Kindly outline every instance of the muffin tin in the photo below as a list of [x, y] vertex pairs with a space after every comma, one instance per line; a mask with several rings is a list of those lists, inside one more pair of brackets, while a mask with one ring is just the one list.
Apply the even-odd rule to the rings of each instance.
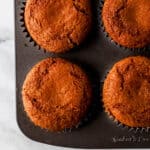
[[[46, 52], [39, 47], [32, 39], [27, 32], [24, 25], [24, 18], [23, 18], [25, 2], [24, 0], [15, 0], [15, 27], [16, 35], [15, 33], [16, 41], [16, 93], [17, 115], [17, 121], [19, 126], [21, 130], [25, 135], [31, 139], [36, 141], [53, 145], [68, 147], [81, 148], [150, 148], [150, 128], [131, 128], [123, 125], [117, 122], [112, 121], [104, 111], [101, 96], [103, 83], [107, 73], [113, 65], [115, 63], [121, 59], [131, 56], [142, 55], [150, 57], [150, 48], [140, 49], [131, 49], [123, 48], [117, 45], [110, 40], [109, 40], [104, 31], [101, 22], [100, 14], [101, 6], [102, 1], [98, 0], [92, 2], [94, 15], [93, 20], [94, 23], [92, 33], [84, 43], [75, 48], [69, 52], [62, 54], [55, 54]], [[26, 115], [23, 107], [21, 95], [21, 91], [22, 85], [26, 75], [33, 65], [45, 58], [49, 57], [61, 57], [71, 61], [77, 64], [83, 68], [89, 76], [91, 80], [94, 93], [94, 98], [92, 106], [84, 120], [82, 120], [80, 125], [75, 129], [58, 133], [52, 133], [35, 126], [30, 121]]]

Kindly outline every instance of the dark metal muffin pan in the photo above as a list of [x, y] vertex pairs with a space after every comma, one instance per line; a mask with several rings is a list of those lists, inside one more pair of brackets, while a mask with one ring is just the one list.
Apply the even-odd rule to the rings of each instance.
[[[33, 140], [40, 142], [58, 146], [70, 147], [79, 148], [150, 148], [150, 129], [148, 128], [144, 129], [140, 128], [130, 128], [122, 125], [111, 120], [105, 112], [102, 106], [102, 98], [100, 95], [102, 91], [103, 82], [107, 73], [114, 63], [120, 60], [129, 56], [141, 55], [150, 56], [150, 51], [149, 47], [144, 50], [136, 50], [125, 49], [116, 45], [109, 40], [104, 33], [99, 20], [101, 20], [100, 15], [100, 0], [92, 1], [93, 8], [93, 21], [94, 23], [92, 32], [84, 43], [69, 52], [62, 54], [56, 54], [45, 52], [38, 47], [32, 40], [27, 33], [24, 27], [23, 22], [23, 7], [26, 1], [19, 0], [15, 0], [15, 23], [16, 63], [16, 93], [17, 115], [17, 121], [20, 128], [23, 133], [28, 137]], [[30, 121], [25, 112], [23, 107], [21, 95], [21, 91], [22, 85], [26, 75], [33, 65], [47, 57], [61, 57], [71, 61], [77, 64], [83, 68], [90, 77], [94, 93], [93, 103], [86, 117], [81, 121], [81, 125], [77, 128], [71, 130], [58, 133], [52, 133], [35, 126]]]

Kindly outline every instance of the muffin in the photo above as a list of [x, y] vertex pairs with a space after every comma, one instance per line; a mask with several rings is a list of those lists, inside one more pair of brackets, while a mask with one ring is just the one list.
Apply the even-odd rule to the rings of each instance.
[[125, 47], [130, 48], [141, 48], [146, 46], [150, 44], [150, 0], [105, 0], [102, 12], [102, 18], [105, 29], [109, 36], [117, 43]]
[[28, 116], [33, 123], [38, 126], [42, 128], [46, 129], [50, 131], [61, 131], [68, 128], [72, 128], [77, 125], [86, 114], [91, 102], [91, 95], [92, 95], [90, 83], [85, 73], [77, 66], [65, 60], [58, 58], [49, 58], [42, 61], [35, 65], [27, 75], [22, 88], [22, 96], [24, 108]]
[[107, 112], [117, 120], [123, 124], [132, 127], [150, 127], [150, 59], [144, 57], [138, 56], [134, 57], [130, 57], [122, 60], [115, 64], [108, 75], [104, 83], [103, 92], [103, 98], [104, 106]]
[[91, 5], [90, 0], [81, 1], [79, 0], [58, 0], [60, 1], [52, 0], [27, 0], [24, 16], [25, 18], [25, 24], [28, 31], [33, 40], [43, 48], [48, 51], [55, 52], [55, 53], [68, 51], [77, 45], [79, 45], [87, 36], [87, 35], [91, 29], [92, 22], [91, 11]]

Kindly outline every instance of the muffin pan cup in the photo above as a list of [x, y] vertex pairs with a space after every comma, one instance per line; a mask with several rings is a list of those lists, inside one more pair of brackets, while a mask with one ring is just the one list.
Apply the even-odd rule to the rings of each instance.
[[[28, 0], [22, 0], [21, 3], [19, 10], [20, 8], [20, 16], [19, 20], [21, 24], [22, 30], [22, 31], [24, 34], [24, 35], [29, 42], [29, 43], [35, 47], [39, 50], [41, 50], [45, 52], [46, 53], [59, 54], [57, 55], [61, 54], [68, 53], [71, 49], [67, 49], [63, 51], [58, 52], [60, 51], [58, 51], [56, 52], [45, 49], [45, 48], [38, 44], [38, 42], [33, 39], [28, 30], [26, 26], [25, 19], [25, 13], [26, 1]], [[76, 43], [71, 40], [73, 44], [74, 45], [72, 49], [77, 49], [75, 48], [78, 47], [78, 43]], [[85, 39], [79, 41], [79, 43], [83, 44], [82, 43], [87, 39], [85, 36]], [[90, 28], [87, 34], [87, 38], [89, 34], [90, 35], [91, 28]], [[79, 10], [77, 11], [81, 13], [85, 14], [86, 15], [85, 11], [84, 13], [83, 13], [81, 9], [80, 12]], [[74, 1], [73, 2], [74, 4]]]
[[121, 45], [113, 40], [106, 31], [102, 20], [102, 11], [104, 3], [104, 0], [100, 0], [100, 7], [99, 11], [100, 17], [101, 18], [99, 22], [100, 27], [101, 29], [104, 33], [104, 35], [112, 44], [125, 51], [131, 51], [138, 55], [140, 52], [141, 56], [142, 54], [147, 55], [148, 55], [148, 54], [150, 50], [150, 45], [144, 46], [146, 47], [138, 48], [129, 48]]
[[[129, 56], [142, 55], [150, 57], [150, 53], [149, 49], [146, 49], [146, 52], [141, 50], [139, 51], [125, 50], [121, 47], [114, 44], [107, 38], [103, 30], [99, 20], [100, 20], [101, 1], [97, 0], [92, 2], [93, 12], [93, 20], [94, 24], [92, 33], [84, 43], [75, 48], [68, 52], [61, 54], [57, 54], [46, 52], [39, 47], [32, 39], [28, 33], [25, 26], [24, 19], [24, 14], [25, 0], [15, 0], [15, 25], [16, 67], [16, 97], [17, 119], [18, 124], [22, 132], [28, 137], [33, 140], [44, 143], [54, 145], [67, 147], [82, 148], [146, 148], [150, 148], [150, 143], [149, 128], [145, 129], [136, 129], [137, 131], [128, 128], [123, 126], [119, 122], [117, 126], [108, 116], [105, 112], [102, 102], [102, 96], [101, 96], [103, 85], [104, 80], [107, 73], [114, 64], [118, 61]], [[52, 133], [40, 128], [36, 126], [30, 121], [25, 112], [23, 107], [21, 93], [23, 83], [26, 75], [29, 71], [33, 65], [42, 60], [49, 57], [61, 57], [70, 61], [80, 66], [84, 69], [91, 80], [93, 91], [93, 102], [89, 111], [89, 112], [77, 128], [66, 130], [64, 132], [56, 133]], [[122, 127], [118, 127], [119, 124]]]
[[[131, 131], [135, 133], [140, 132], [140, 133], [145, 132], [149, 133], [150, 131], [150, 127], [131, 127], [126, 125], [122, 123], [114, 117], [111, 113], [112, 112], [108, 112], [110, 111], [106, 109], [103, 101], [102, 100], [103, 109], [107, 115], [109, 119], [113, 121], [114, 123], [114, 125], [115, 123], [117, 127], [128, 130], [129, 133]], [[105, 78], [106, 80], [108, 73], [109, 75], [109, 71], [113, 68], [107, 68], [106, 71], [103, 81], [104, 84]]]

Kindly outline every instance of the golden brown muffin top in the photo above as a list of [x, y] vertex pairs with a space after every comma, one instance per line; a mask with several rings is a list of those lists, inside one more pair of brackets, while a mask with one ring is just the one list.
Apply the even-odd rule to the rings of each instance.
[[138, 56], [136, 57], [130, 57], [122, 60], [115, 64], [108, 75], [104, 83], [103, 93], [103, 97], [104, 105], [106, 109], [106, 111], [111, 113], [111, 115], [124, 124], [133, 127], [150, 127], [150, 59], [144, 57]]
[[102, 14], [104, 24], [106, 32], [108, 32], [109, 36], [116, 42], [126, 47], [133, 48], [140, 48], [150, 44], [150, 0], [105, 0], [105, 1]]
[[88, 33], [91, 28], [92, 21], [91, 18], [91, 5], [90, 0], [80, 1], [82, 0], [27, 0], [25, 11], [25, 23], [28, 30], [31, 36], [40, 46], [44, 48], [48, 51], [57, 52], [63, 52], [72, 48], [76, 45], [78, 45], [84, 40]]
[[32, 68], [32, 69], [28, 74], [23, 85], [22, 92], [23, 102], [25, 110], [30, 119], [34, 122], [34, 124], [51, 131], [60, 131], [66, 128], [71, 128], [79, 123], [86, 113], [91, 101], [91, 89], [90, 84], [86, 75], [79, 67], [69, 62], [62, 59], [54, 58], [49, 58], [40, 62]]

